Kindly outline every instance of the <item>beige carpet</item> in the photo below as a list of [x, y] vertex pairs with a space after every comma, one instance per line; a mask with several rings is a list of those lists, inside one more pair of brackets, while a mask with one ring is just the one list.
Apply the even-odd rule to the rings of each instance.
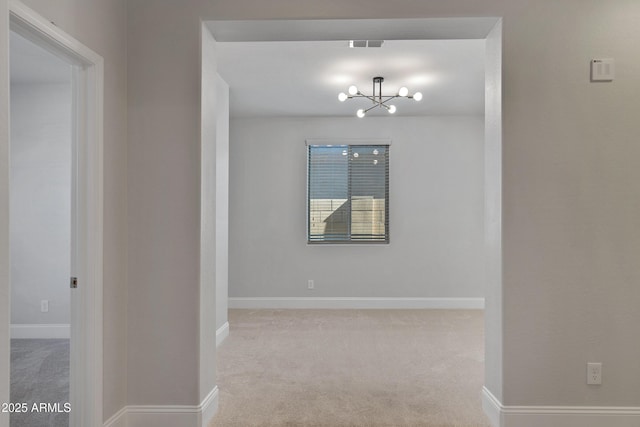
[[480, 396], [483, 380], [483, 311], [475, 310], [229, 310], [230, 335], [218, 350], [218, 384], [220, 391], [220, 408], [210, 427], [263, 426], [434, 426], [485, 427], [490, 425], [482, 412]]

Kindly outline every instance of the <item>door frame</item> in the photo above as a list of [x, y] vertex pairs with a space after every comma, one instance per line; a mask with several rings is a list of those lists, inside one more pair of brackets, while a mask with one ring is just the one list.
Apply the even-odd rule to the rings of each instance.
[[[76, 183], [72, 188], [72, 235], [74, 251], [72, 255], [72, 275], [78, 277], [78, 288], [71, 291], [71, 306], [70, 427], [97, 427], [103, 425], [102, 406], [103, 382], [103, 181], [103, 125], [104, 59], [18, 0], [8, 0], [10, 29], [65, 60], [73, 66], [73, 129], [72, 182]], [[10, 295], [9, 271], [0, 282], [0, 292]], [[5, 233], [0, 233], [0, 246], [9, 248], [8, 233], [7, 229]], [[0, 265], [9, 266], [8, 251], [0, 251]], [[8, 426], [8, 417], [2, 414], [0, 420], [0, 427]], [[0, 384], [2, 394], [8, 395], [9, 384]], [[4, 342], [0, 350], [10, 352], [10, 342]], [[8, 179], [8, 171], [2, 170], [0, 180]], [[7, 199], [0, 202], [8, 204], [8, 191], [0, 196]], [[0, 166], [10, 164], [7, 158], [0, 160]], [[8, 155], [9, 150], [2, 150], [2, 155]], [[10, 322], [10, 317], [6, 316], [4, 320]]]

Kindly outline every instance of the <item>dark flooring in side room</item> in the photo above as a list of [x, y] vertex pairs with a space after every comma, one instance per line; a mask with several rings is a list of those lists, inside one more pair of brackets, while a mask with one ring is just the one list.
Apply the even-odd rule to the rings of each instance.
[[69, 402], [69, 388], [70, 348], [68, 339], [11, 339], [11, 380], [10, 399], [12, 403], [26, 403], [29, 409], [28, 413], [12, 413], [10, 417], [10, 427], [69, 427], [69, 414], [56, 412], [31, 412], [34, 403], [58, 403], [61, 410], [64, 410], [64, 404]]

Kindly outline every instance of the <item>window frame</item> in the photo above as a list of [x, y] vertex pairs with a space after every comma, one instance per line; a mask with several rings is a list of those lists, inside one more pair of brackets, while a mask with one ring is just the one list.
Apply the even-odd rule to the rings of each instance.
[[[333, 139], [305, 139], [306, 186], [306, 239], [307, 245], [382, 245], [388, 245], [390, 242], [390, 191], [390, 159], [389, 150], [392, 144], [391, 139], [366, 138], [362, 139], [337, 138]], [[310, 240], [310, 233], [310, 148], [313, 146], [348, 146], [350, 151], [350, 146], [376, 146], [378, 145], [387, 147], [387, 161], [385, 215], [385, 240], [352, 239], [350, 235], [348, 240]]]

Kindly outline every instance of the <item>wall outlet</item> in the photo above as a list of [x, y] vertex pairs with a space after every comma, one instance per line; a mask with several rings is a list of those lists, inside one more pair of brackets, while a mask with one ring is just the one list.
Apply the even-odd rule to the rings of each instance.
[[44, 313], [49, 311], [49, 301], [47, 300], [41, 300], [41, 312]]
[[587, 385], [598, 385], [602, 384], [602, 363], [587, 363]]
[[313, 288], [314, 290], [314, 280], [308, 280], [308, 289], [312, 290]]

